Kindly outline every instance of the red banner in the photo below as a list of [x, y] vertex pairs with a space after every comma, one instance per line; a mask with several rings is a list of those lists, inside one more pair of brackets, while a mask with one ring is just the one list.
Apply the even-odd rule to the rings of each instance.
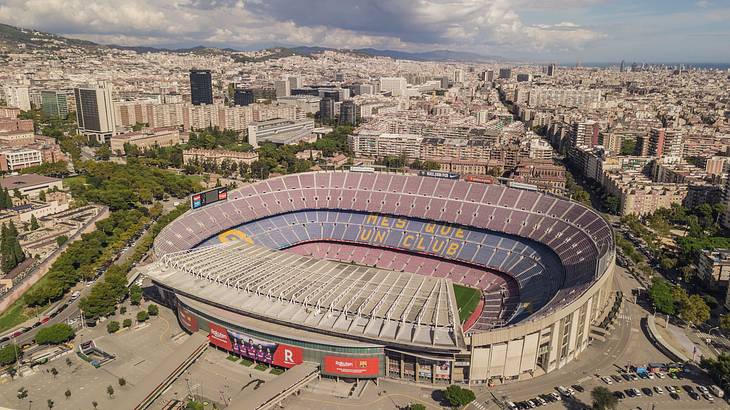
[[290, 368], [303, 362], [303, 353], [301, 348], [286, 345], [282, 344], [279, 344], [276, 349], [273, 358], [273, 364], [282, 367], [286, 368]]
[[210, 343], [227, 350], [230, 351], [232, 350], [232, 345], [230, 340], [226, 329], [214, 323], [210, 322], [209, 324], [210, 330], [209, 339]]
[[181, 324], [189, 331], [193, 333], [198, 331], [198, 326], [196, 317], [191, 314], [188, 310], [186, 310], [183, 306], [178, 306], [178, 317]]
[[372, 358], [355, 358], [332, 356], [324, 356], [324, 367], [325, 373], [344, 376], [377, 376], [379, 373], [379, 359], [376, 357]]

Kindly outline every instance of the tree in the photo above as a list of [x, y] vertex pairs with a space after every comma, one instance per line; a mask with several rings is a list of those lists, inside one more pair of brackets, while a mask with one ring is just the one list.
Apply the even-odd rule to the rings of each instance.
[[730, 330], [730, 314], [725, 314], [720, 317], [719, 326], [721, 329], [726, 330]]
[[55, 404], [53, 400], [49, 399], [47, 401], [47, 405], [49, 409], [52, 409], [53, 408]]
[[39, 193], [39, 200], [43, 202], [47, 201], [46, 200], [46, 194], [45, 190], [41, 190]]
[[107, 325], [107, 332], [111, 334], [116, 332], [120, 329], [120, 325], [118, 321], [110, 321]]
[[139, 311], [136, 317], [138, 322], [142, 323], [149, 319], [149, 314], [145, 311]]
[[28, 390], [24, 387], [20, 387], [17, 392], [17, 398], [20, 400], [22, 400], [28, 397]]
[[35, 231], [33, 230], [37, 230], [40, 226], [36, 217], [34, 216], [36, 215], [31, 215], [30, 226], [30, 230]]
[[451, 406], [459, 408], [473, 401], [476, 397], [473, 391], [469, 389], [463, 388], [457, 385], [451, 385], [446, 388], [444, 392], [444, 396]]
[[70, 389], [67, 389], [64, 394], [65, 394], [66, 399], [68, 400], [70, 397], [72, 393], [71, 393]]
[[108, 144], [103, 144], [97, 149], [96, 154], [96, 158], [100, 160], [104, 160], [105, 161], [110, 159], [111, 154], [111, 150]]
[[0, 349], [0, 365], [9, 365], [15, 363], [22, 355], [22, 351], [20, 347], [16, 344], [8, 344]]
[[52, 367], [50, 371], [54, 378], [55, 379], [59, 372], [58, 371], [55, 367]]
[[60, 247], [66, 243], [68, 241], [68, 237], [65, 235], [61, 235], [57, 237], [56, 238], [56, 242], [58, 247]]
[[128, 318], [126, 319], [124, 319], [123, 322], [122, 326], [125, 328], [127, 328], [131, 326], [132, 322], [132, 320]]
[[656, 309], [660, 312], [667, 314], [675, 314], [676, 310], [674, 298], [671, 285], [666, 280], [659, 278], [654, 278], [653, 282], [649, 289], [649, 296]]
[[411, 404], [408, 406], [408, 410], [426, 410], [426, 409], [425, 405], [418, 403], [413, 403], [415, 404]]
[[158, 306], [154, 304], [150, 304], [147, 310], [149, 315], [152, 316], [157, 316], [159, 313], [159, 308]]
[[72, 364], [72, 360], [71, 359], [67, 357], [65, 361], [66, 364], [69, 368]]
[[41, 329], [37, 332], [35, 340], [37, 344], [51, 344], [56, 345], [70, 340], [75, 337], [75, 333], [72, 327], [64, 323], [60, 323], [48, 326]]
[[710, 316], [710, 308], [700, 295], [690, 295], [686, 303], [683, 303], [680, 313], [683, 320], [691, 324], [696, 325], [704, 322], [708, 320]]
[[132, 305], [139, 305], [142, 298], [142, 289], [137, 284], [133, 284], [129, 289], [130, 299]]
[[120, 387], [124, 387], [126, 384], [126, 380], [123, 378], [119, 378], [118, 381], [118, 383]]
[[610, 390], [602, 386], [598, 386], [591, 391], [591, 396], [593, 400], [593, 408], [596, 410], [603, 410], [616, 409], [618, 405], [618, 399], [614, 396]]
[[92, 401], [92, 405], [95, 410], [98, 406], [98, 402], [94, 401]]
[[108, 385], [106, 391], [110, 398], [114, 395], [114, 388], [110, 385]]

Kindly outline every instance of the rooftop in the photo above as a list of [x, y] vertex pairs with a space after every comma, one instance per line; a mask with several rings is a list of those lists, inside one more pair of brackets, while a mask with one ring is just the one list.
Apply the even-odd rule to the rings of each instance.
[[239, 241], [167, 254], [148, 268], [146, 274], [159, 283], [205, 300], [212, 300], [235, 311], [292, 325], [371, 341], [386, 340], [405, 345], [426, 346], [445, 349], [460, 349], [464, 343], [456, 312], [456, 304], [450, 281], [446, 279], [348, 264], [282, 252]]
[[21, 189], [27, 187], [45, 184], [60, 182], [61, 180], [57, 178], [49, 177], [36, 174], [25, 174], [23, 175], [13, 175], [0, 178], [0, 188], [7, 189], [11, 191], [16, 188]]

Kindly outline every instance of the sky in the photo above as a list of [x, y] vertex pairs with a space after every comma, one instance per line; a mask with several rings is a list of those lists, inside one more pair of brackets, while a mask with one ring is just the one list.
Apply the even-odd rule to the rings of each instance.
[[0, 0], [0, 22], [107, 44], [168, 47], [212, 46], [251, 50], [275, 46], [317, 46], [353, 49], [367, 47], [408, 51], [449, 50], [467, 51], [524, 61], [573, 63], [606, 62], [683, 62], [730, 63], [730, 0], [92, 0]]

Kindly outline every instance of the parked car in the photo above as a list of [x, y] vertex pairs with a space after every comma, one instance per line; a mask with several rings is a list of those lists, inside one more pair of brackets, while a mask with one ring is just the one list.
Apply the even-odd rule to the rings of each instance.
[[700, 395], [696, 392], [693, 390], [689, 392], [688, 391], [689, 396], [694, 400], [700, 400]]
[[611, 375], [611, 377], [615, 382], [619, 383], [623, 380], [617, 375]]
[[619, 391], [614, 391], [613, 394], [616, 398], [620, 400], [625, 399], [626, 396], [622, 391], [618, 390]]
[[636, 397], [636, 392], [635, 394], [634, 389], [626, 389], [625, 392], [628, 397]]
[[601, 377], [601, 379], [605, 384], [612, 385], [613, 383], [612, 379], [606, 376]]
[[555, 392], [551, 392], [550, 395], [555, 401], [560, 401], [561, 399], [561, 395]]
[[547, 401], [541, 397], [539, 397], [539, 396], [532, 400], [534, 401], [538, 403], [538, 404], [542, 406], [543, 405], [547, 405]]
[[704, 398], [710, 402], [714, 402], [714, 400], [713, 396], [708, 393], [710, 392], [703, 392], [702, 395]]
[[586, 390], [581, 386], [577, 384], [575, 384], [570, 387], [574, 388], [577, 391], [582, 393], [583, 392]]
[[654, 389], [655, 393], [659, 394], [663, 394], [664, 392], [664, 390], [659, 386], [655, 386]]
[[651, 388], [647, 387], [645, 387], [640, 390], [645, 394], [645, 395], [650, 397], [653, 396], [653, 392]]
[[680, 400], [680, 396], [675, 392], [670, 392], [670, 397], [675, 400]]

